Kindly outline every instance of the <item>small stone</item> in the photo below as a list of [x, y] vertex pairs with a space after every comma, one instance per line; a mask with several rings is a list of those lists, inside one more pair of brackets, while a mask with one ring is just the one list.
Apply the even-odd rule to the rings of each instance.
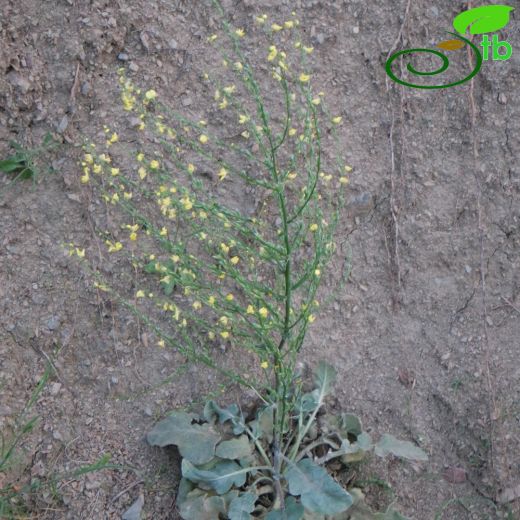
[[117, 377], [116, 376], [112, 376], [111, 379], [111, 383], [115, 385], [118, 384], [119, 381]]
[[140, 118], [136, 117], [130, 117], [128, 120], [130, 127], [134, 128], [138, 128], [142, 124], [142, 120]]
[[178, 44], [176, 40], [175, 39], [171, 39], [170, 41], [169, 39], [168, 45], [171, 50], [176, 50], [178, 46]]
[[31, 86], [31, 82], [26, 78], [17, 72], [15, 71], [10, 71], [6, 77], [8, 82], [14, 87], [19, 90], [22, 94], [26, 94], [30, 90]]
[[151, 417], [153, 414], [153, 413], [152, 409], [148, 406], [144, 408], [144, 414], [147, 416]]
[[187, 96], [182, 99], [182, 105], [185, 107], [187, 107], [191, 105], [192, 103], [192, 99], [189, 97]]
[[323, 44], [325, 40], [325, 35], [322, 33], [320, 33], [316, 35], [316, 40], [319, 45]]
[[69, 123], [68, 116], [66, 115], [64, 115], [57, 127], [57, 132], [61, 134], [63, 134], [67, 128]]
[[137, 72], [139, 70], [139, 66], [134, 62], [131, 62], [129, 65], [129, 69], [133, 72]]
[[126, 53], [122, 52], [118, 54], [117, 59], [124, 62], [129, 60], [129, 55]]
[[91, 88], [89, 83], [87, 82], [83, 82], [83, 83], [81, 86], [81, 87], [80, 91], [83, 96], [87, 96], [90, 92], [90, 90]]
[[354, 34], [358, 34], [360, 30], [361, 29], [357, 26], [354, 26], [352, 29], [352, 30]]
[[505, 105], [506, 104], [508, 100], [507, 96], [503, 93], [500, 93], [498, 96], [498, 102], [503, 105]]
[[62, 384], [58, 382], [54, 382], [50, 387], [50, 393], [52, 396], [56, 396], [59, 392], [62, 386]]
[[52, 316], [47, 320], [46, 325], [47, 329], [53, 331], [51, 330], [56, 330], [59, 326], [60, 325], [60, 321], [59, 317], [55, 316]]

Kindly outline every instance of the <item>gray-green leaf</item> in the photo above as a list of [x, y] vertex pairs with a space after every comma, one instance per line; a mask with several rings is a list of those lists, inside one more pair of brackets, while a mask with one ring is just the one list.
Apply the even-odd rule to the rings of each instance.
[[217, 447], [215, 452], [216, 456], [225, 459], [231, 459], [229, 460], [239, 459], [251, 455], [252, 451], [252, 447], [246, 434], [239, 437], [220, 442]]
[[200, 520], [214, 520], [218, 518], [220, 514], [226, 514], [226, 507], [224, 499], [219, 496], [209, 496], [205, 494], [203, 495], [188, 496], [184, 502], [179, 507], [180, 516], [185, 520], [191, 520], [195, 519]]
[[291, 464], [285, 473], [285, 477], [289, 485], [289, 492], [293, 495], [300, 495], [302, 505], [307, 509], [314, 512], [325, 514], [334, 514], [347, 510], [352, 503], [352, 498], [349, 493], [342, 488], [327, 472], [324, 468], [317, 465], [308, 458], [304, 458], [296, 464]]
[[255, 507], [255, 503], [257, 499], [256, 495], [249, 493], [243, 493], [231, 501], [228, 514], [230, 520], [249, 520], [252, 518], [250, 514], [254, 511]]
[[193, 420], [199, 419], [196, 415], [180, 411], [176, 411], [157, 424], [147, 435], [147, 440], [150, 445], [162, 447], [169, 445], [175, 445], [178, 447], [180, 454], [191, 462], [198, 465], [203, 464], [211, 460], [214, 456], [216, 444], [220, 441], [220, 435], [208, 424], [192, 424]]
[[218, 461], [208, 469], [202, 469], [195, 467], [188, 459], [183, 459], [181, 466], [182, 475], [193, 483], [202, 483], [206, 484], [216, 491], [220, 495], [227, 493], [233, 486], [238, 487], [242, 486], [245, 482], [246, 478], [246, 473], [250, 470], [241, 468], [236, 462], [226, 460]]
[[212, 399], [205, 404], [203, 415], [208, 422], [213, 422], [218, 418], [220, 424], [230, 421], [233, 426], [233, 434], [238, 435], [245, 431], [243, 414], [235, 403], [225, 408], [220, 408]]
[[510, 19], [510, 12], [515, 8], [504, 5], [487, 5], [470, 9], [459, 14], [453, 21], [453, 26], [457, 32], [464, 34], [469, 26], [471, 34], [481, 34], [498, 31], [507, 25]]
[[278, 510], [269, 512], [264, 520], [300, 520], [303, 518], [304, 510], [303, 506], [293, 497], [288, 496], [285, 500], [285, 519], [282, 512], [283, 511]]
[[323, 361], [320, 361], [315, 376], [315, 382], [320, 392], [323, 396], [327, 395], [330, 391], [331, 387], [334, 382], [336, 378], [336, 372], [334, 368], [329, 364]]
[[408, 441], [402, 441], [389, 434], [384, 434], [375, 446], [375, 454], [381, 457], [386, 457], [389, 453], [399, 457], [411, 460], [422, 461], [428, 460], [428, 456], [425, 451]]

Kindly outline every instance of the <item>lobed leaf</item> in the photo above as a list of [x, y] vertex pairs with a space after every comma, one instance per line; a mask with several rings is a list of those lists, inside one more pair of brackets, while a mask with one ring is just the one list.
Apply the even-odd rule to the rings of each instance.
[[375, 454], [381, 457], [386, 457], [389, 453], [399, 457], [411, 460], [422, 461], [428, 460], [428, 456], [425, 451], [409, 441], [402, 441], [389, 434], [384, 434], [375, 446]]
[[349, 493], [342, 488], [327, 472], [324, 468], [319, 466], [308, 458], [304, 458], [296, 464], [291, 464], [285, 472], [285, 477], [289, 486], [289, 491], [292, 495], [301, 496], [301, 502], [304, 507], [310, 511], [325, 514], [333, 514], [345, 511], [352, 505], [353, 501]]
[[206, 484], [213, 489], [220, 495], [227, 493], [233, 486], [240, 487], [245, 483], [247, 471], [242, 468], [236, 463], [232, 461], [226, 460], [217, 461], [209, 468], [202, 469], [195, 466], [187, 459], [182, 460], [181, 469], [183, 477], [194, 483], [202, 483]]
[[269, 512], [266, 516], [264, 520], [302, 520], [304, 513], [304, 509], [302, 505], [293, 497], [290, 496], [285, 499], [285, 517], [282, 511], [278, 510]]
[[229, 520], [251, 520], [252, 518], [251, 513], [254, 511], [257, 498], [257, 496], [251, 493], [243, 493], [235, 498], [231, 501], [228, 513]]
[[215, 455], [220, 458], [233, 460], [248, 457], [252, 452], [252, 447], [246, 434], [239, 437], [220, 442], [216, 448]]
[[147, 440], [150, 445], [162, 447], [170, 445], [176, 445], [181, 455], [186, 459], [194, 464], [200, 465], [208, 462], [214, 457], [216, 444], [220, 441], [220, 435], [208, 424], [200, 425], [192, 422], [198, 419], [198, 416], [180, 411], [176, 411], [157, 424], [147, 435]]

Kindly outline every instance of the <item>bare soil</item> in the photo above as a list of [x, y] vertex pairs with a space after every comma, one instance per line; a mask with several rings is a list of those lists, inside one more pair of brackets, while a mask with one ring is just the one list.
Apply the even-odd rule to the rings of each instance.
[[[417, 442], [431, 454], [427, 466], [375, 461], [358, 470], [372, 504], [383, 507], [395, 498], [401, 512], [416, 520], [431, 519], [452, 499], [440, 518], [457, 520], [493, 518], [520, 517], [520, 165], [520, 51], [518, 14], [502, 35], [514, 46], [511, 60], [487, 63], [471, 84], [435, 92], [402, 88], [388, 80], [383, 66], [390, 49], [433, 46], [467, 3], [456, 1], [412, 1], [406, 18], [407, 1], [343, 0], [224, 1], [225, 6], [247, 31], [260, 11], [279, 21], [296, 9], [308, 39], [314, 46], [314, 82], [327, 92], [329, 105], [345, 119], [340, 131], [346, 160], [352, 167], [348, 224], [339, 233], [353, 248], [353, 271], [349, 283], [311, 328], [302, 357], [311, 368], [319, 358], [331, 361], [338, 370], [337, 396], [329, 406], [357, 413], [374, 435], [387, 432]], [[9, 139], [30, 147], [38, 144], [49, 129], [65, 143], [49, 160], [55, 173], [40, 175], [36, 184], [21, 181], [0, 196], [0, 429], [8, 433], [50, 357], [57, 372], [35, 407], [42, 420], [26, 444], [26, 457], [20, 462], [20, 484], [29, 478], [67, 471], [111, 453], [111, 463], [122, 466], [60, 483], [58, 497], [44, 491], [31, 499], [32, 519], [117, 519], [142, 494], [144, 498], [143, 519], [176, 519], [174, 501], [179, 469], [176, 454], [147, 447], [143, 435], [171, 408], [197, 406], [209, 392], [218, 390], [217, 379], [195, 367], [184, 370], [179, 354], [155, 348], [136, 319], [108, 298], [100, 298], [81, 269], [64, 255], [62, 244], [70, 241], [96, 247], [95, 225], [104, 214], [79, 185], [81, 145], [85, 139], [97, 140], [107, 122], [129, 141], [128, 123], [118, 105], [117, 67], [125, 66], [135, 83], [154, 87], [168, 103], [200, 118], [209, 108], [194, 102], [204, 93], [198, 78], [205, 62], [206, 37], [213, 32], [213, 12], [204, 2], [149, 0], [0, 0], [0, 158], [9, 153]], [[116, 261], [105, 268], [117, 276], [119, 267]], [[386, 481], [393, 493], [377, 484]], [[453, 499], [467, 498], [465, 506]]]

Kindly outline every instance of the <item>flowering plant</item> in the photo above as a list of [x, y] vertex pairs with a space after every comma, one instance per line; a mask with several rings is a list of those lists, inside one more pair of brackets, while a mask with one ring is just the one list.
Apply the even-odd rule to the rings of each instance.
[[[121, 227], [126, 238], [104, 237], [109, 254], [125, 255], [134, 267], [150, 275], [135, 291], [132, 299], [119, 297], [155, 331], [159, 347], [172, 347], [191, 360], [217, 370], [235, 382], [253, 390], [260, 403], [248, 417], [236, 404], [223, 409], [210, 400], [202, 416], [177, 411], [156, 425], [147, 438], [153, 446], [177, 445], [182, 456], [182, 479], [177, 502], [183, 518], [214, 519], [225, 514], [232, 520], [259, 516], [267, 520], [313, 518], [353, 511], [360, 499], [343, 489], [322, 466], [336, 457], [350, 464], [374, 446], [354, 416], [317, 418], [336, 375], [332, 367], [322, 362], [315, 373], [315, 389], [307, 392], [296, 364], [308, 329], [319, 311], [318, 289], [326, 274], [326, 266], [338, 249], [334, 237], [340, 218], [350, 167], [328, 149], [343, 118], [328, 113], [323, 92], [313, 92], [307, 59], [314, 49], [300, 41], [296, 15], [282, 24], [269, 24], [265, 15], [256, 18], [257, 28], [268, 38], [264, 58], [272, 84], [268, 90], [262, 89], [252, 61], [241, 49], [246, 30], [231, 26], [218, 5], [225, 40], [216, 35], [208, 37], [223, 59], [224, 77], [201, 75], [204, 86], [217, 85], [213, 93], [215, 122], [193, 121], [164, 105], [156, 90], [141, 91], [120, 71], [123, 108], [132, 114], [135, 128], [150, 139], [146, 151], [136, 151], [136, 169], [126, 172], [115, 166], [109, 151], [119, 140], [117, 133], [106, 127], [106, 149], [101, 155], [93, 144], [85, 147], [82, 182], [94, 184], [106, 202], [120, 207], [128, 219]], [[386, 436], [376, 446], [376, 453], [423, 458], [423, 451]], [[96, 272], [98, 288], [120, 295]], [[345, 281], [350, 264], [347, 258], [336, 281]], [[70, 252], [84, 258], [86, 251], [71, 245]], [[229, 125], [240, 130], [231, 137], [225, 133]]]

